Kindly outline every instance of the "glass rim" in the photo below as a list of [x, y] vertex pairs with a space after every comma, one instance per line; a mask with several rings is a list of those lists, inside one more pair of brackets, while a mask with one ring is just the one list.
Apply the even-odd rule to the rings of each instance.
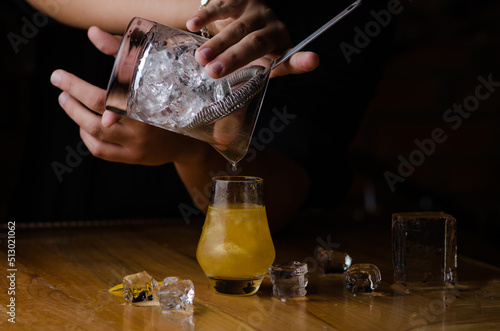
[[[145, 50], [141, 45], [147, 44], [152, 37], [150, 32], [153, 31], [156, 23], [147, 19], [139, 17], [133, 17], [126, 28], [116, 56], [106, 90], [105, 103], [106, 110], [112, 111], [120, 115], [125, 115], [128, 111], [128, 106], [129, 98], [136, 74], [135, 70], [129, 70], [126, 64], [128, 60], [132, 64], [136, 65], [141, 58]], [[135, 30], [141, 33], [134, 33]]]
[[226, 175], [224, 176], [216, 176], [212, 178], [212, 181], [215, 182], [219, 181], [220, 182], [263, 182], [263, 178], [255, 176], [234, 175]]

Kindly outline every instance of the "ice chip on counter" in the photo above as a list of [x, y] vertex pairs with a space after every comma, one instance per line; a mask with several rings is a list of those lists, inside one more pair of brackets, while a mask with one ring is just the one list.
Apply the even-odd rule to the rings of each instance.
[[356, 264], [350, 267], [345, 273], [345, 281], [347, 289], [354, 294], [371, 293], [377, 288], [381, 280], [381, 274], [379, 268], [373, 264]]
[[159, 301], [163, 313], [179, 312], [179, 311], [191, 314], [193, 313], [194, 285], [192, 281], [187, 279], [182, 280], [177, 277], [166, 277], [163, 281], [158, 293]]
[[131, 303], [134, 303], [146, 301], [152, 301], [157, 300], [158, 282], [145, 271], [143, 271], [138, 273], [125, 276], [123, 279], [123, 295], [126, 300]]
[[270, 266], [268, 270], [269, 272], [273, 290], [273, 295], [283, 301], [290, 299], [304, 298], [307, 292], [306, 289], [308, 282], [306, 275], [308, 271], [307, 264], [295, 261], [274, 265]]
[[350, 266], [351, 268], [352, 261], [351, 257], [346, 253], [333, 250], [327, 250], [320, 246], [317, 246], [314, 251], [314, 256], [318, 263], [319, 267], [323, 270], [325, 274], [330, 273], [344, 273]]

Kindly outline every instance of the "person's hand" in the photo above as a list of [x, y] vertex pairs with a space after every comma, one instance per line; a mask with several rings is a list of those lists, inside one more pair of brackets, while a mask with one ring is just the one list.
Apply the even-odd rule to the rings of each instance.
[[[66, 112], [80, 127], [80, 134], [87, 147], [94, 156], [110, 161], [134, 164], [157, 165], [171, 162], [188, 161], [203, 158], [210, 146], [200, 141], [137, 121], [123, 117], [104, 109], [105, 91], [63, 70], [56, 70], [51, 77], [51, 82], [63, 91], [59, 98], [60, 105]], [[109, 34], [95, 27], [91, 27], [88, 32], [89, 38], [98, 49], [108, 55], [116, 56], [122, 37]], [[298, 53], [288, 61], [273, 71], [273, 75], [283, 75], [301, 72], [307, 63], [310, 56], [314, 58], [315, 54]]]
[[[105, 90], [95, 86], [63, 70], [55, 70], [51, 77], [52, 84], [64, 91], [59, 95], [59, 103], [66, 112], [80, 127], [80, 135], [86, 146], [94, 156], [110, 161], [134, 164], [153, 165], [158, 165], [186, 159], [200, 152], [206, 145], [196, 140], [127, 118], [122, 118], [116, 114], [105, 110], [104, 106], [105, 96]], [[90, 28], [89, 37], [98, 49], [106, 54], [116, 55], [121, 40], [96, 28]]]
[[[196, 32], [208, 25], [210, 33], [218, 33], [196, 50], [195, 56], [198, 62], [206, 67], [207, 74], [213, 78], [220, 78], [253, 61], [266, 55], [275, 58], [284, 51], [292, 46], [288, 31], [284, 23], [279, 20], [263, 0], [211, 0], [208, 5], [202, 8], [187, 21], [186, 26], [189, 31]], [[303, 73], [314, 70], [319, 65], [319, 57], [313, 52], [301, 52], [296, 54], [288, 61], [274, 70], [272, 77], [285, 75]]]
[[63, 70], [55, 70], [51, 77], [51, 82], [63, 91], [58, 98], [61, 106], [74, 122], [80, 126], [80, 136], [91, 153], [95, 156], [105, 160], [133, 164], [158, 165], [176, 161], [188, 157], [188, 151], [195, 152], [201, 143], [193, 139], [131, 119], [123, 118], [107, 127], [102, 124], [104, 118], [100, 116], [108, 111], [104, 110], [105, 90], [98, 88]]
[[308, 51], [302, 51], [296, 53], [289, 59], [281, 64], [271, 71], [270, 78], [292, 74], [301, 74], [309, 72], [315, 70], [318, 66], [320, 61], [319, 57], [316, 53]]

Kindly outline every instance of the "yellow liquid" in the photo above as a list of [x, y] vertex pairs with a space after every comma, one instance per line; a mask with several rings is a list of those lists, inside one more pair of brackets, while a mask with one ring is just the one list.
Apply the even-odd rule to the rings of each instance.
[[[265, 207], [245, 204], [238, 204], [222, 209], [209, 206], [197, 250], [197, 260], [216, 291], [222, 293], [231, 293], [237, 291], [233, 287], [237, 284], [244, 284], [248, 287], [239, 294], [248, 295], [256, 292], [263, 278], [268, 271], [268, 267], [273, 263], [275, 256], [275, 251], [268, 225]], [[221, 287], [227, 288], [226, 292]]]

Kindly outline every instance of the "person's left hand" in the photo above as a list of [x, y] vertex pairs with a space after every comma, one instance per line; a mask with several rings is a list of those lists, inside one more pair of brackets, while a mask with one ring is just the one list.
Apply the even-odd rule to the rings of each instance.
[[[51, 82], [63, 91], [58, 98], [61, 106], [74, 122], [80, 126], [80, 136], [91, 153], [95, 156], [105, 160], [132, 164], [153, 165], [159, 165], [185, 159], [194, 155], [199, 150], [203, 149], [205, 144], [191, 138], [175, 133], [128, 118], [121, 118], [117, 115], [104, 109], [105, 90], [98, 88], [63, 70], [56, 70], [51, 77]], [[108, 127], [102, 124], [107, 121], [111, 124]], [[107, 115], [105, 120], [103, 115]]]
[[[104, 104], [106, 91], [87, 82], [63, 70], [55, 70], [51, 77], [52, 84], [64, 91], [59, 95], [59, 103], [66, 112], [80, 127], [80, 135], [86, 146], [94, 156], [110, 161], [134, 164], [153, 165], [158, 165], [186, 159], [190, 157], [196, 157], [208, 145], [194, 139], [143, 123], [132, 119], [124, 118], [112, 112], [105, 110]], [[115, 56], [119, 48], [121, 38], [113, 36], [94, 27], [89, 30], [89, 38], [103, 53]]]

